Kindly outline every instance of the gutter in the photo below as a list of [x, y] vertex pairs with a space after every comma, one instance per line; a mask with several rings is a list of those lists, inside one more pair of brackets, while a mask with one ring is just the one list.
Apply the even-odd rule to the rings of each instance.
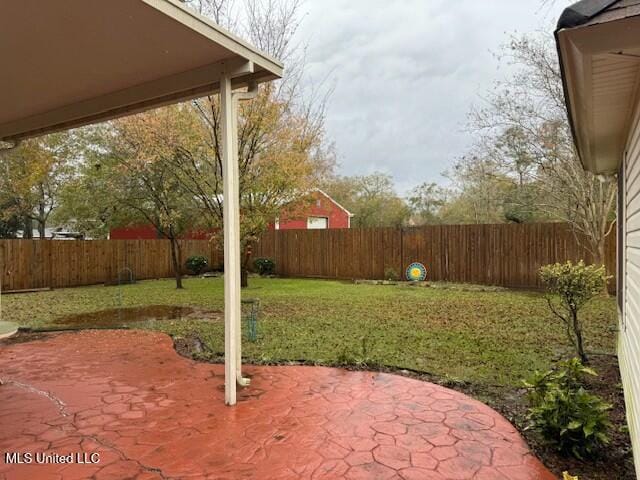
[[244, 101], [251, 100], [257, 97], [258, 93], [258, 86], [256, 80], [251, 80], [248, 85], [248, 89], [245, 93], [241, 91], [232, 93], [232, 100], [240, 101]]
[[570, 127], [573, 139], [574, 146], [579, 159], [585, 167], [577, 140], [577, 132], [572, 112], [572, 108], [566, 76], [565, 66], [560, 45], [559, 34], [561, 30], [559, 29], [554, 32], [556, 44], [557, 53], [559, 61], [560, 72], [561, 76], [566, 109], [567, 113], [567, 117]]

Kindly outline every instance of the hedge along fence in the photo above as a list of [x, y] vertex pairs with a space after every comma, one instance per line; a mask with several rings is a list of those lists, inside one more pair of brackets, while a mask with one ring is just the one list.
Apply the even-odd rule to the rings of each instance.
[[[390, 269], [403, 277], [406, 267], [413, 262], [421, 262], [427, 267], [428, 280], [471, 283], [518, 288], [542, 288], [537, 272], [542, 265], [569, 260], [592, 262], [592, 256], [566, 224], [547, 223], [541, 224], [455, 225], [432, 226], [412, 228], [386, 228], [331, 230], [287, 230], [266, 232], [254, 249], [254, 257], [270, 257], [276, 262], [276, 273], [283, 276], [346, 279], [382, 279]], [[606, 266], [610, 276], [616, 273], [616, 246], [615, 231], [607, 239]], [[615, 281], [611, 281], [611, 291], [615, 292]]]
[[[276, 273], [282, 276], [339, 279], [382, 279], [389, 269], [401, 276], [409, 264], [416, 261], [426, 264], [429, 280], [472, 283], [520, 288], [541, 288], [537, 271], [541, 265], [569, 260], [591, 262], [592, 258], [565, 224], [550, 223], [546, 224], [461, 225], [408, 228], [345, 229], [339, 230], [287, 230], [266, 232], [253, 249], [253, 258], [268, 257], [276, 262]], [[43, 288], [57, 288], [117, 282], [119, 273], [127, 268], [131, 269], [136, 279], [164, 278], [173, 276], [169, 240], [98, 240], [76, 241], [46, 240], [0, 240], [0, 273], [4, 291]], [[191, 255], [205, 255], [212, 266], [219, 267], [224, 261], [219, 246], [204, 240], [180, 240], [183, 263]], [[607, 240], [606, 264], [609, 274], [615, 275], [616, 250], [615, 231]], [[610, 286], [615, 292], [615, 281]]]
[[[0, 240], [0, 273], [3, 291], [68, 287], [106, 283], [117, 283], [120, 275], [122, 280], [128, 278], [124, 270], [129, 268], [136, 279], [146, 279], [170, 277], [174, 275], [170, 250], [170, 240], [88, 240], [84, 241], [42, 240]], [[216, 266], [222, 263], [222, 254], [214, 244], [204, 240], [180, 240], [183, 266], [187, 258], [192, 255], [204, 255], [209, 259], [210, 265]]]

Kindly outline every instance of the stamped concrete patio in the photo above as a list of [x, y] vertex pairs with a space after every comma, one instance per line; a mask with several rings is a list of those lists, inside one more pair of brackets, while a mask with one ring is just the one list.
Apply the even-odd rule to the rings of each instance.
[[7, 464], [0, 461], [0, 479], [133, 479], [142, 480], [192, 478], [203, 479], [406, 479], [542, 480], [554, 478], [532, 454], [516, 430], [502, 417], [484, 405], [461, 394], [435, 385], [393, 375], [315, 367], [246, 367], [253, 385], [242, 392], [236, 408], [224, 407], [223, 366], [197, 363], [178, 356], [168, 336], [144, 331], [87, 331], [50, 335], [43, 340], [0, 346], [0, 452], [100, 453], [99, 464]]

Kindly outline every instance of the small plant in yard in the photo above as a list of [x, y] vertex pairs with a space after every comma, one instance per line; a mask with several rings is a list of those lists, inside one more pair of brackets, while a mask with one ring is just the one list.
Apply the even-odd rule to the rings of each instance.
[[254, 267], [257, 273], [262, 276], [267, 276], [275, 274], [275, 263], [272, 259], [268, 258], [257, 258], [254, 262]]
[[203, 256], [195, 255], [188, 258], [185, 263], [186, 268], [194, 274], [199, 276], [207, 268], [208, 264], [208, 259]]
[[613, 407], [596, 395], [590, 393], [582, 386], [585, 375], [595, 376], [596, 372], [582, 364], [578, 358], [560, 363], [557, 367], [544, 373], [536, 372], [532, 378], [524, 383], [529, 392], [528, 397], [530, 404], [528, 416], [530, 423], [529, 428], [539, 431], [543, 438], [562, 452], [571, 454], [581, 459], [591, 456], [600, 448], [610, 442], [606, 432], [611, 426], [608, 411]]
[[588, 359], [585, 352], [581, 321], [578, 314], [581, 308], [591, 300], [602, 293], [611, 277], [606, 275], [605, 266], [586, 265], [582, 260], [576, 264], [569, 261], [563, 264], [558, 263], [541, 267], [539, 274], [548, 291], [547, 302], [552, 313], [564, 323], [569, 340], [583, 363], [587, 363]]
[[387, 267], [384, 271], [384, 280], [391, 281], [397, 281], [401, 278], [397, 270], [391, 267]]
[[360, 337], [360, 352], [355, 356], [346, 346], [343, 350], [337, 357], [336, 364], [342, 366], [350, 366], [358, 368], [368, 367], [369, 368], [378, 367], [382, 365], [377, 361], [369, 357], [368, 341], [366, 337]]

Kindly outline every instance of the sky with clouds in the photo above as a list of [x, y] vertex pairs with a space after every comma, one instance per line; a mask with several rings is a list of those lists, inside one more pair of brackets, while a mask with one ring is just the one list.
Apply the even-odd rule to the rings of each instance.
[[307, 44], [306, 82], [316, 85], [326, 80], [334, 89], [328, 104], [326, 123], [328, 138], [335, 142], [341, 175], [360, 175], [380, 171], [392, 175], [400, 195], [423, 181], [447, 182], [440, 174], [470, 146], [470, 136], [464, 129], [468, 111], [506, 72], [494, 55], [511, 33], [551, 30], [566, 3], [561, 0], [545, 6], [541, 0], [307, 0], [304, 6], [306, 13], [297, 35]]

